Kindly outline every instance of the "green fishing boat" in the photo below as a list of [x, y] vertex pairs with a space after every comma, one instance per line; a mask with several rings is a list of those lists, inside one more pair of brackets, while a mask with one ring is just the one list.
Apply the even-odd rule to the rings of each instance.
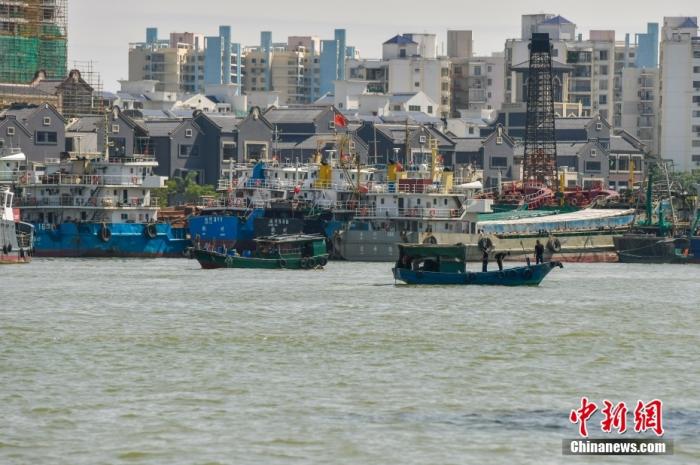
[[283, 235], [255, 238], [256, 247], [255, 251], [245, 251], [241, 253], [235, 249], [227, 250], [223, 248], [219, 248], [212, 250], [205, 248], [195, 250], [194, 255], [203, 269], [226, 268], [284, 269], [311, 269], [326, 266], [328, 257], [325, 238], [319, 235]]

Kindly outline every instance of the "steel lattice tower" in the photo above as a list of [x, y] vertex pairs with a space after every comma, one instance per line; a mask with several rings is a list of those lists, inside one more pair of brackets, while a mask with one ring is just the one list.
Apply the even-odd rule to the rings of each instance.
[[526, 122], [523, 169], [523, 180], [541, 182], [549, 185], [557, 182], [556, 158], [557, 160], [555, 129], [553, 93], [551, 46], [548, 33], [533, 33], [529, 47], [530, 49]]

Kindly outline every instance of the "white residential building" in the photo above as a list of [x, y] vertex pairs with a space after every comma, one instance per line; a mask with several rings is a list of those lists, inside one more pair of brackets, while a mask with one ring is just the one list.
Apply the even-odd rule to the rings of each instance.
[[451, 63], [452, 71], [451, 105], [452, 113], [455, 117], [460, 111], [479, 112], [486, 109], [488, 114], [499, 109], [504, 102], [505, 95], [504, 93], [505, 61], [503, 53], [495, 53], [488, 57], [453, 58]]
[[620, 127], [640, 140], [647, 148], [650, 154], [658, 155], [659, 101], [658, 87], [659, 83], [659, 68], [638, 68], [628, 67], [623, 69], [621, 81], [622, 97], [620, 101], [621, 112]]
[[660, 90], [661, 105], [660, 112], [661, 123], [660, 142], [660, 154], [662, 158], [672, 160], [677, 171], [687, 171], [700, 169], [700, 37], [698, 37], [698, 28], [697, 17], [665, 17], [661, 36], [660, 63], [661, 67]]
[[450, 71], [450, 60], [445, 57], [436, 57], [435, 34], [404, 34], [395, 36], [383, 44], [383, 60], [348, 60], [346, 64], [346, 79], [368, 81], [369, 90], [373, 92], [393, 94], [413, 94], [422, 91], [433, 101], [438, 104], [437, 114], [441, 117], [450, 116], [451, 94]]

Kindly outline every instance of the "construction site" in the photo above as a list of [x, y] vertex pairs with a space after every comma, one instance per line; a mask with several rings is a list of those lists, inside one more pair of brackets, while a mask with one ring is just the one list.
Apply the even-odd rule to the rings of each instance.
[[32, 80], [37, 70], [45, 70], [47, 78], [65, 78], [67, 71], [67, 0], [0, 0], [0, 61], [0, 83], [26, 83]]

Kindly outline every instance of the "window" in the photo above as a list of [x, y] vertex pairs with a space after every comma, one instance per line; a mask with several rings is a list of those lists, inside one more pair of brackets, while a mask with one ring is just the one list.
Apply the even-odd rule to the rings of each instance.
[[113, 124], [112, 127], [112, 133], [119, 133], [120, 129], [119, 125], [117, 124]]
[[405, 48], [401, 48], [399, 52], [399, 57], [404, 58], [406, 57], [406, 50]]
[[43, 125], [46, 126], [50, 126], [51, 124], [51, 118], [49, 117], [43, 117]]
[[420, 87], [420, 82], [414, 82], [414, 87]]
[[4, 139], [0, 139], [0, 149], [4, 147]]
[[487, 72], [490, 73], [492, 72], [493, 68], [491, 65], [488, 65], [487, 68]]
[[57, 145], [57, 133], [55, 132], [41, 131], [37, 131], [36, 134], [35, 143], [38, 145]]
[[607, 103], [607, 95], [599, 95], [599, 104], [604, 105], [608, 104]]
[[433, 112], [433, 105], [432, 107], [431, 105], [427, 107], [427, 113], [432, 114]]
[[421, 112], [421, 107], [418, 105], [409, 105], [409, 111]]
[[598, 122], [597, 124], [596, 122], [596, 131], [601, 131], [602, 129], [602, 123]]
[[700, 89], [700, 81], [693, 81], [693, 88], [697, 90]]
[[7, 131], [6, 131], [8, 136], [12, 136], [15, 135], [15, 127], [11, 126], [9, 126], [8, 128], [7, 126]]
[[599, 51], [599, 59], [602, 60], [608, 60], [608, 55], [609, 55], [607, 50], [603, 50]]
[[693, 73], [700, 74], [700, 66], [694, 66], [693, 69]]
[[585, 171], [588, 172], [600, 172], [601, 170], [601, 162], [597, 161], [589, 161], [585, 162]]
[[193, 133], [192, 129], [189, 128], [185, 130], [185, 137], [190, 138], [192, 137]]
[[394, 105], [393, 108], [394, 111], [399, 111], [401, 110], [401, 106], [399, 105]]
[[597, 151], [596, 149], [592, 149], [590, 150], [590, 154], [592, 157], [596, 157], [597, 155]]
[[183, 144], [179, 144], [179, 156], [182, 157], [189, 157], [198, 156], [198, 150], [196, 145]]
[[425, 144], [426, 142], [426, 136], [420, 136], [419, 139], [419, 143], [421, 144]]
[[489, 78], [487, 80], [487, 86], [492, 86], [492, 80], [493, 79]]
[[231, 142], [224, 142], [222, 148], [222, 152], [223, 158], [224, 160], [228, 160], [234, 158], [234, 160], [237, 156], [236, 144]]
[[496, 144], [499, 145], [503, 144], [503, 140], [502, 136], [497, 136], [496, 139]]
[[508, 164], [508, 160], [507, 157], [492, 157], [490, 161], [490, 164], [491, 168], [507, 168]]
[[606, 65], [600, 65], [599, 68], [600, 74], [603, 75], [608, 75], [608, 66]]
[[474, 75], [476, 76], [480, 76], [481, 74], [481, 66], [475, 66], [474, 69]]

